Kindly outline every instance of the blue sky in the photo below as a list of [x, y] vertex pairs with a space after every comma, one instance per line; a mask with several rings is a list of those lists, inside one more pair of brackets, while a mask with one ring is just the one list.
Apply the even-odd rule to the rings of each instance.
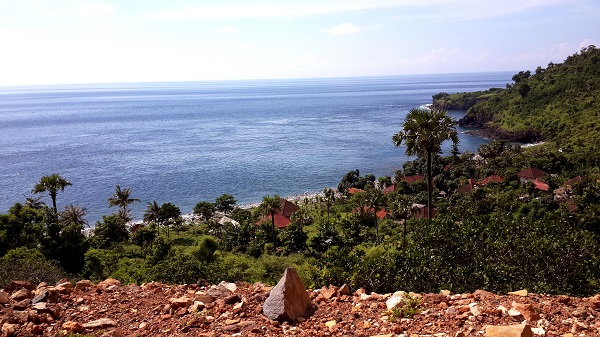
[[195, 1], [173, 0], [165, 1], [0, 0], [0, 85], [115, 82], [172, 81], [363, 76], [466, 72], [532, 70], [552, 62], [561, 62], [568, 56], [591, 44], [600, 45], [600, 0], [344, 0], [245, 0]]

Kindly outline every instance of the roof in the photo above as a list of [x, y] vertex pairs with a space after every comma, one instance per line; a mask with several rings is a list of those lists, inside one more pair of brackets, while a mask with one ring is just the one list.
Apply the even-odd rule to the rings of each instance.
[[577, 176], [577, 177], [571, 179], [563, 183], [563, 185], [569, 186], [573, 186], [574, 184], [579, 183], [582, 181], [582, 177], [581, 176]]
[[[291, 220], [277, 213], [274, 214], [274, 219], [275, 227], [278, 228], [284, 228], [288, 226], [291, 222]], [[268, 215], [264, 217], [263, 217], [259, 223], [266, 222], [271, 223], [271, 217], [272, 216]]]
[[517, 174], [518, 177], [528, 179], [537, 179], [542, 177], [546, 174], [541, 170], [536, 168], [530, 167], [518, 173]]
[[532, 181], [534, 185], [534, 188], [543, 191], [549, 191], [550, 188], [548, 184], [544, 183], [544, 182], [537, 179], [536, 179]]
[[401, 179], [401, 181], [404, 181], [410, 184], [411, 183], [418, 181], [424, 181], [424, 177], [420, 175], [412, 175], [410, 176], [406, 176]]
[[500, 183], [504, 181], [504, 180], [501, 176], [497, 175], [491, 175], [477, 182], [477, 184], [483, 186], [489, 183]]
[[[382, 219], [383, 219], [389, 215], [391, 214], [384, 208], [379, 210], [378, 210], [376, 214], [377, 218]], [[374, 209], [373, 208], [367, 209], [366, 205], [363, 209], [364, 213], [373, 213], [374, 211]], [[358, 208], [352, 211], [354, 213], [360, 210], [360, 208]]]
[[347, 193], [350, 194], [360, 193], [365, 192], [364, 190], [356, 188], [351, 187], [347, 189]]
[[299, 210], [300, 208], [296, 205], [283, 198], [281, 198], [281, 205], [278, 211], [277, 212], [281, 215], [285, 217], [290, 218], [292, 214], [293, 213]]
[[386, 187], [383, 191], [382, 190], [383, 194], [388, 194], [394, 192], [395, 192], [396, 188], [396, 186], [394, 183], [393, 185]]

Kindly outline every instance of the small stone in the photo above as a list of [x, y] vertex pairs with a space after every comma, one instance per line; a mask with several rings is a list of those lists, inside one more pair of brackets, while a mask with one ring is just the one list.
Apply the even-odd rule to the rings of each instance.
[[68, 332], [77, 333], [83, 332], [85, 330], [84, 326], [80, 323], [72, 321], [68, 321], [64, 323], [63, 322], [62, 328], [68, 331]]
[[10, 299], [10, 295], [2, 290], [0, 290], [0, 304], [4, 304], [9, 303]]
[[324, 287], [322, 288], [320, 293], [323, 297], [323, 298], [328, 300], [334, 297], [337, 297], [338, 295], [338, 289], [335, 287], [332, 286], [328, 287]]
[[94, 284], [92, 281], [88, 280], [81, 280], [77, 282], [75, 286], [75, 290], [80, 291], [82, 291], [86, 289], [94, 286]]
[[510, 295], [513, 295], [522, 297], [526, 297], [528, 295], [528, 291], [525, 289], [521, 290], [507, 293]]
[[330, 329], [331, 329], [338, 323], [334, 320], [330, 320], [331, 321], [328, 321], [324, 324]]
[[348, 295], [350, 291], [349, 285], [345, 284], [344, 285], [343, 284], [341, 288], [340, 286], [339, 292], [342, 296], [344, 295]]
[[190, 298], [183, 296], [185, 297], [175, 298], [169, 298], [169, 303], [170, 301], [171, 308], [175, 310], [179, 308], [186, 308], [190, 306], [192, 304], [192, 300]]
[[21, 288], [15, 292], [10, 296], [10, 299], [14, 301], [21, 301], [25, 299], [28, 299], [33, 297], [32, 292], [25, 288]]
[[138, 329], [141, 331], [143, 331], [147, 329], [148, 325], [148, 323], [147, 322], [143, 322], [139, 324]]
[[539, 327], [535, 327], [531, 328], [531, 329], [534, 335], [540, 335], [544, 336], [546, 333], [544, 329]]
[[515, 325], [492, 326], [490, 325], [486, 326], [485, 333], [484, 337], [532, 337], [533, 333], [529, 325], [525, 324], [513, 324]]
[[105, 328], [116, 327], [117, 323], [115, 320], [107, 318], [103, 318], [96, 320], [83, 324], [84, 329], [101, 329]]
[[524, 317], [520, 311], [514, 309], [510, 309], [509, 311], [508, 309], [508, 314], [513, 320], [517, 321], [521, 321], [525, 318]]
[[15, 335], [18, 325], [16, 324], [14, 324], [4, 323], [1, 328], [0, 330], [6, 337], [10, 337], [14, 335]]
[[515, 310], [517, 310], [522, 314], [525, 319], [531, 322], [532, 322], [536, 321], [540, 319], [540, 316], [537, 311], [535, 307], [531, 304], [524, 304], [513, 301], [512, 306]]

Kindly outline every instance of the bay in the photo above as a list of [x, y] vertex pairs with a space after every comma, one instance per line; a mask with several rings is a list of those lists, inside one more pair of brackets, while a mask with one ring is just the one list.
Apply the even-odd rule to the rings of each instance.
[[[133, 217], [141, 218], [148, 202], [172, 202], [188, 214], [199, 200], [212, 201], [223, 193], [231, 194], [242, 204], [259, 202], [264, 195], [292, 196], [335, 186], [346, 172], [359, 168], [361, 174], [390, 175], [407, 160], [403, 149], [394, 147], [390, 137], [401, 128], [404, 117], [410, 109], [431, 103], [431, 96], [442, 91], [448, 93], [483, 90], [493, 87], [503, 87], [511, 81], [512, 72], [317, 79], [105, 84], [10, 87], [0, 87], [0, 212], [5, 212], [16, 202], [23, 202], [42, 175], [57, 173], [72, 182], [57, 198], [59, 209], [70, 203], [87, 208], [89, 222], [93, 223], [112, 211], [107, 202], [117, 184], [132, 188], [132, 196], [143, 201], [132, 206]], [[460, 151], [475, 151], [486, 139], [464, 134], [460, 127]], [[451, 111], [453, 118], [460, 118], [465, 112]], [[50, 205], [49, 196], [43, 200]], [[443, 148], [449, 152], [449, 143]]]

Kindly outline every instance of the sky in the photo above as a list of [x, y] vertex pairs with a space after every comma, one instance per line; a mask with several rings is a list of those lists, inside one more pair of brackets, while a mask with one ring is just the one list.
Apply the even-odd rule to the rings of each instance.
[[0, 85], [23, 85], [77, 83], [95, 83], [337, 77], [533, 70], [538, 66], [546, 67], [549, 62], [558, 63], [590, 44], [600, 46], [600, 0], [261, 0], [168, 0], [111, 0], [0, 0]]

